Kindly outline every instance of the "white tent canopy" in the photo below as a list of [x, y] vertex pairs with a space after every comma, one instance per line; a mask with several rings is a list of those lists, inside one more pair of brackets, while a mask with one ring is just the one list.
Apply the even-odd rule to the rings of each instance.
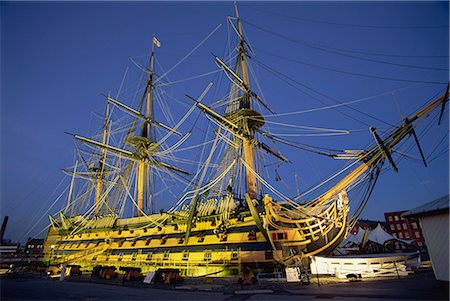
[[356, 235], [350, 234], [349, 235], [345, 241], [344, 245], [351, 242], [351, 243], [360, 244], [362, 241], [364, 234], [365, 230], [359, 226], [358, 230]]
[[368, 236], [368, 240], [383, 245], [388, 241], [391, 240], [396, 240], [407, 244], [411, 244], [414, 240], [406, 240], [400, 239], [395, 237], [383, 230], [380, 224], [378, 223], [377, 227], [371, 231], [370, 232]]

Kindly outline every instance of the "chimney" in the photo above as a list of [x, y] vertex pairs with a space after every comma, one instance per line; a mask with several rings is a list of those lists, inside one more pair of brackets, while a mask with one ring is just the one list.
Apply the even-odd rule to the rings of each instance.
[[2, 244], [3, 239], [6, 228], [6, 227], [8, 220], [8, 216], [5, 216], [1, 227], [0, 234], [0, 244]]

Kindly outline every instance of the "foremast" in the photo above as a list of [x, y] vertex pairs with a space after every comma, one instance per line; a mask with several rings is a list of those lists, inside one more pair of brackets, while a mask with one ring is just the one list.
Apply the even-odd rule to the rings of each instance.
[[[253, 109], [253, 96], [251, 92], [247, 63], [247, 53], [246, 44], [236, 2], [234, 3], [236, 16], [237, 30], [237, 34], [239, 39], [238, 48], [238, 53], [235, 70], [238, 77], [242, 80], [240, 89], [243, 90], [243, 94], [239, 97], [237, 107], [230, 106], [228, 111], [224, 117], [237, 125], [245, 135], [239, 138], [242, 142], [243, 153], [243, 157], [245, 164], [245, 174], [246, 190], [251, 199], [256, 199], [259, 193], [255, 174], [257, 171], [255, 161], [255, 144], [251, 142], [254, 141], [255, 131], [264, 124], [263, 117]], [[225, 63], [220, 61], [221, 65]]]

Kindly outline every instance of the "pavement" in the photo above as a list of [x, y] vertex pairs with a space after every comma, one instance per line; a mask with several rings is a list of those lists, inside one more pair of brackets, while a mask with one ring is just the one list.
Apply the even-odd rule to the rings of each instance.
[[298, 283], [292, 283], [260, 281], [257, 285], [241, 286], [232, 281], [209, 283], [201, 280], [191, 281], [187, 284], [174, 287], [147, 285], [139, 283], [124, 285], [119, 285], [115, 282], [96, 282], [60, 281], [53, 279], [34, 277], [0, 277], [1, 300], [82, 300], [86, 301], [107, 300], [209, 300], [217, 301], [222, 300], [352, 300], [449, 300], [448, 282], [444, 283], [435, 280], [432, 270], [427, 270], [399, 279], [395, 278], [358, 281], [360, 282], [340, 281], [316, 281], [308, 285], [302, 285]]

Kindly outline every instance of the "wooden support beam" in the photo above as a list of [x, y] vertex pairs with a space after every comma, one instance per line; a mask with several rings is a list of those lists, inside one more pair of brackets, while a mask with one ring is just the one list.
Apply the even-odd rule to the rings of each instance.
[[[423, 162], [425, 166], [426, 168], [427, 166], [427, 165], [425, 157], [421, 147], [417, 136], [415, 130], [413, 126], [410, 126], [410, 135], [414, 135], [413, 136], [417, 145]], [[405, 125], [408, 126], [410, 125], [410, 122], [408, 118], [405, 118]]]
[[449, 97], [448, 95], [449, 91], [450, 83], [448, 83], [445, 94], [444, 93], [444, 97], [445, 97], [443, 102], [442, 103], [439, 119], [438, 125], [442, 124], [441, 123], [441, 119], [442, 121], [443, 114], [445, 110], [445, 105], [447, 101], [448, 103]]
[[375, 128], [371, 127], [370, 126], [370, 130], [373, 135], [380, 150], [385, 158], [387, 158], [394, 170], [394, 171], [398, 173], [398, 169], [395, 164], [391, 156], [390, 151], [391, 150], [387, 149], [380, 137], [378, 135]]

